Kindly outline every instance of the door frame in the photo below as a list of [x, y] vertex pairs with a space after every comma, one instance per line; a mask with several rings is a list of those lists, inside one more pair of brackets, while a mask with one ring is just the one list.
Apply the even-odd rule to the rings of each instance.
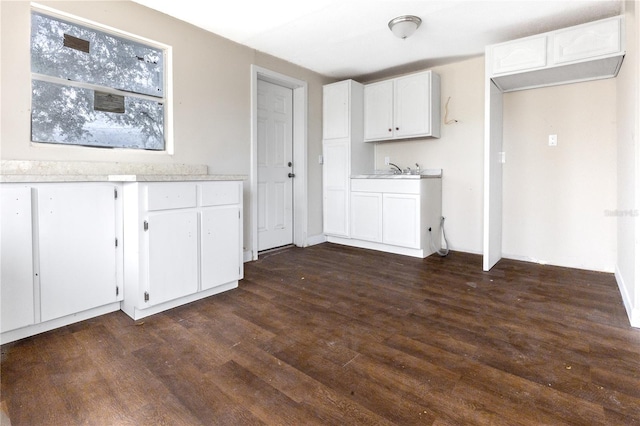
[[293, 181], [293, 244], [299, 247], [307, 247], [308, 211], [307, 182], [307, 110], [308, 88], [307, 82], [252, 64], [251, 69], [251, 168], [250, 172], [251, 228], [251, 260], [258, 260], [258, 189], [257, 134], [257, 93], [258, 79], [292, 89], [293, 93], [293, 160], [295, 177]]

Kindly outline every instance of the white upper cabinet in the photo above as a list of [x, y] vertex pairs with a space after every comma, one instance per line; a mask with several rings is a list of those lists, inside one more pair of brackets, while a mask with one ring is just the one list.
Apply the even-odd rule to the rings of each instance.
[[505, 92], [613, 77], [617, 75], [624, 57], [623, 28], [624, 20], [618, 16], [568, 28], [490, 46], [486, 50], [487, 74], [501, 90]]
[[326, 140], [348, 138], [350, 134], [350, 130], [351, 92], [350, 88], [351, 84], [350, 80], [345, 81], [323, 86], [323, 139]]
[[439, 76], [431, 71], [426, 71], [366, 85], [364, 89], [364, 141], [393, 140], [420, 137], [440, 137], [440, 83]]

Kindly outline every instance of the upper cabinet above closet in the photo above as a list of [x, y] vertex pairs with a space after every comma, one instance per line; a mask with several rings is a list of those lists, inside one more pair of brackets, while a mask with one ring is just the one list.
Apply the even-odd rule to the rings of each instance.
[[426, 71], [364, 85], [364, 140], [368, 142], [423, 137], [440, 137], [440, 82], [439, 75], [430, 71]]
[[624, 22], [621, 15], [585, 24], [494, 45], [486, 47], [487, 74], [501, 90], [505, 92], [575, 82], [614, 77], [618, 72], [624, 57]]

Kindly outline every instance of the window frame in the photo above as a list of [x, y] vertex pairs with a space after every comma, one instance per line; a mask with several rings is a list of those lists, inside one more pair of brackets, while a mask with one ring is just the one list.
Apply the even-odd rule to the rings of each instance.
[[[145, 99], [162, 99], [164, 110], [164, 150], [152, 150], [139, 148], [119, 147], [107, 147], [73, 144], [39, 142], [31, 140], [31, 131], [29, 137], [31, 146], [44, 147], [50, 147], [54, 149], [67, 148], [83, 150], [91, 149], [114, 150], [121, 152], [130, 152], [145, 155], [174, 155], [173, 118], [173, 83], [172, 46], [104, 24], [55, 9], [41, 4], [31, 3], [29, 18], [31, 22], [33, 12], [49, 16], [54, 19], [59, 19], [97, 31], [117, 37], [126, 39], [153, 47], [162, 51], [164, 64], [163, 98], [154, 98], [153, 96], [137, 93], [135, 97]], [[64, 81], [66, 85], [94, 90], [100, 86], [100, 91], [118, 95], [131, 96], [131, 93], [114, 88], [76, 81]], [[33, 93], [31, 88], [34, 80], [42, 81], [60, 84], [61, 80], [55, 77], [32, 72], [29, 65], [30, 82], [29, 91], [31, 100]], [[31, 115], [29, 115], [29, 126], [31, 126]], [[31, 40], [28, 47], [31, 52]]]

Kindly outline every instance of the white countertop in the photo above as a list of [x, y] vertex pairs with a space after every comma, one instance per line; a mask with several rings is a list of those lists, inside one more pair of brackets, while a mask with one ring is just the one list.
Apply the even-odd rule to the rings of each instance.
[[216, 181], [247, 180], [247, 175], [209, 174], [207, 165], [167, 164], [99, 162], [64, 162], [42, 161], [2, 160], [0, 164], [0, 182], [9, 183], [19, 183], [74, 182], [161, 182], [184, 181]]
[[58, 182], [164, 182], [187, 181], [229, 181], [246, 180], [248, 176], [242, 175], [76, 175], [72, 174], [60, 175], [32, 175], [20, 174], [16, 175], [0, 174], [0, 182], [7, 183], [35, 183]]
[[414, 172], [410, 174], [405, 173], [401, 174], [395, 174], [391, 172], [387, 171], [374, 171], [373, 173], [352, 175], [351, 178], [354, 179], [414, 179], [437, 178], [442, 178], [442, 169], [426, 169], [421, 171], [420, 170], [420, 174]]

